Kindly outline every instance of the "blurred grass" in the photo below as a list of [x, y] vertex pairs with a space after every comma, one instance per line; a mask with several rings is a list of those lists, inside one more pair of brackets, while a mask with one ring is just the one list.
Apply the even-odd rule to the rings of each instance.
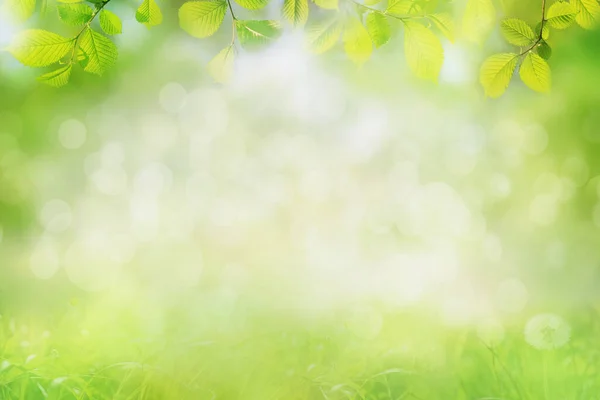
[[[500, 101], [484, 101], [476, 83], [442, 83], [440, 87], [409, 81], [395, 48], [358, 71], [335, 55], [320, 61], [323, 68], [363, 95], [396, 101], [395, 94], [405, 91], [422, 95], [418, 100], [462, 107], [478, 124], [490, 129], [498, 119], [541, 123], [550, 137], [543, 157], [532, 157], [513, 175], [515, 186], [509, 200], [484, 211], [506, 241], [505, 248], [516, 249], [511, 255], [515, 270], [531, 291], [529, 306], [515, 317], [502, 319], [506, 338], [492, 348], [477, 333], [477, 326], [447, 326], [436, 311], [424, 305], [398, 310], [383, 304], [368, 304], [368, 313], [356, 319], [353, 306], [344, 305], [317, 312], [289, 308], [263, 292], [268, 283], [240, 296], [232, 304], [215, 292], [209, 277], [220, 264], [207, 265], [208, 282], [198, 290], [213, 300], [199, 302], [193, 290], [159, 296], [135, 282], [102, 294], [89, 294], [69, 282], [61, 271], [57, 279], [39, 281], [27, 268], [30, 240], [38, 234], [35, 225], [40, 192], [25, 178], [33, 162], [44, 156], [52, 163], [70, 156], [58, 148], [53, 134], [58, 121], [72, 115], [82, 118], [107, 100], [140, 109], [166, 83], [174, 81], [214, 88], [198, 65], [219, 47], [181, 37], [165, 38], [166, 27], [150, 33], [138, 44], [123, 52], [118, 68], [101, 80], [75, 75], [73, 84], [59, 91], [39, 86], [28, 70], [13, 67], [3, 56], [0, 65], [0, 220], [3, 238], [0, 242], [0, 315], [0, 399], [418, 399], [422, 400], [473, 399], [592, 400], [600, 398], [598, 289], [599, 229], [590, 222], [598, 200], [594, 178], [577, 190], [568, 207], [552, 228], [518, 231], [499, 217], [529, 199], [532, 182], [543, 172], [560, 170], [564, 158], [579, 154], [588, 166], [590, 179], [600, 175], [598, 152], [600, 117], [598, 113], [600, 78], [597, 73], [600, 41], [597, 32], [575, 32], [557, 38], [553, 60], [554, 90], [550, 96], [534, 95], [516, 82]], [[564, 316], [573, 330], [568, 346], [549, 352], [538, 351], [525, 342], [522, 331], [530, 315], [549, 310]], [[561, 269], [548, 269], [544, 246], [558, 236], [568, 253]], [[527, 14], [531, 3], [515, 1], [511, 12]], [[468, 48], [474, 69], [484, 54]], [[165, 55], [179, 51], [187, 55], [164, 63]], [[179, 50], [163, 47], [163, 43], [184, 43]], [[499, 280], [502, 272], [478, 271]], [[90, 147], [101, 142], [92, 133]], [[459, 184], [468, 188], [469, 178]], [[480, 168], [494, 170], [494, 164]]]

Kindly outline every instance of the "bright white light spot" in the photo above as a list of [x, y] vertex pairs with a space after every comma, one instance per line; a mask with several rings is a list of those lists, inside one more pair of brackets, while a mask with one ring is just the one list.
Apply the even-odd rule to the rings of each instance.
[[41, 279], [51, 279], [60, 267], [60, 257], [58, 251], [57, 245], [54, 240], [46, 236], [42, 236], [35, 246], [30, 257], [30, 268], [35, 276]]
[[489, 181], [491, 193], [496, 197], [501, 198], [505, 198], [509, 196], [511, 192], [511, 182], [509, 178], [505, 175], [498, 173], [496, 173], [491, 176]]
[[496, 297], [496, 307], [500, 310], [509, 313], [518, 313], [522, 311], [527, 303], [528, 299], [528, 292], [524, 284], [519, 279], [511, 278], [512, 279], [507, 279], [500, 282], [497, 288]]
[[63, 147], [71, 150], [80, 148], [84, 144], [86, 140], [87, 134], [87, 129], [85, 125], [80, 121], [75, 119], [70, 119], [65, 121], [61, 124], [59, 128], [58, 135], [59, 140]]
[[72, 222], [72, 213], [71, 208], [68, 203], [59, 199], [55, 199], [45, 203], [39, 215], [40, 221], [47, 231], [54, 233], [59, 233], [68, 229]]
[[551, 195], [538, 195], [532, 201], [529, 208], [529, 217], [531, 221], [540, 226], [548, 226], [554, 223], [557, 215], [558, 209], [557, 199]]
[[161, 88], [159, 96], [159, 101], [162, 108], [166, 111], [170, 113], [175, 113], [179, 111], [183, 106], [186, 99], [187, 93], [184, 87], [178, 83], [174, 82], [170, 82]]
[[486, 256], [489, 260], [496, 262], [500, 261], [502, 257], [502, 244], [499, 237], [495, 235], [489, 234], [484, 238], [483, 245], [483, 249]]
[[134, 179], [134, 187], [135, 191], [143, 195], [152, 196], [156, 196], [169, 189], [173, 179], [171, 170], [163, 164], [159, 163], [150, 163], [139, 170]]
[[118, 142], [110, 142], [103, 146], [100, 155], [101, 161], [103, 166], [109, 167], [120, 166], [124, 162], [125, 158], [125, 151], [122, 143]]
[[101, 168], [92, 174], [91, 179], [97, 189], [102, 193], [111, 196], [117, 196], [123, 194], [127, 189], [127, 185], [128, 179], [127, 175], [123, 169], [117, 166], [115, 167]]

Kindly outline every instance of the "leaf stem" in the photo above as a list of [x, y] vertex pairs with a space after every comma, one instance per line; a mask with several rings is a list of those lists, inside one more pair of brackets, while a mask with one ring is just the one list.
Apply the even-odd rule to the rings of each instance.
[[91, 24], [95, 18], [104, 8], [111, 0], [104, 0], [101, 4], [93, 13], [90, 18], [83, 27], [73, 39], [74, 41], [73, 50], [69, 62], [71, 64], [73, 64], [73, 59], [75, 58], [75, 54], [77, 47], [78, 42], [82, 34], [88, 29], [89, 29]]
[[236, 34], [236, 23], [237, 19], [233, 10], [232, 3], [231, 5], [231, 0], [227, 0], [227, 2], [232, 18], [232, 37], [231, 41], [230, 46], [233, 46], [235, 42]]
[[546, 0], [542, 0], [542, 14], [540, 26], [540, 31], [536, 40], [533, 44], [524, 51], [518, 55], [522, 56], [530, 51], [536, 47], [539, 43], [543, 41], [543, 34], [546, 21], [545, 15], [546, 9]]
[[403, 15], [401, 16], [387, 13], [387, 11], [382, 11], [365, 5], [358, 2], [354, 0], [350, 0], [356, 5], [372, 12], [377, 13], [384, 16], [393, 18], [404, 21], [405, 20], [410, 19], [414, 19], [427, 18], [427, 16], [425, 15]]

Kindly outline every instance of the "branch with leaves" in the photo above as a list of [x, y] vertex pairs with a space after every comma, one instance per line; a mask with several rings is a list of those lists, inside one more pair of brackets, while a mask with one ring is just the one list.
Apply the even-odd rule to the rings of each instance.
[[551, 85], [551, 71], [548, 61], [552, 54], [552, 49], [547, 42], [550, 36], [551, 28], [561, 30], [568, 28], [575, 22], [585, 29], [592, 29], [600, 19], [600, 6], [596, 0], [582, 0], [558, 1], [547, 8], [547, 0], [541, 0], [541, 20], [533, 30], [525, 21], [515, 18], [509, 18], [502, 20], [500, 26], [501, 32], [508, 43], [521, 49], [517, 52], [495, 54], [485, 60], [480, 70], [480, 81], [484, 88], [486, 95], [490, 97], [499, 97], [506, 91], [516, 69], [519, 65], [519, 75], [524, 84], [535, 91], [545, 93], [550, 91]]
[[[216, 81], [225, 82], [231, 77], [237, 52], [257, 49], [277, 40], [286, 26], [292, 29], [304, 28], [307, 47], [317, 54], [324, 53], [340, 43], [349, 59], [361, 66], [371, 57], [373, 50], [389, 43], [398, 31], [402, 31], [405, 58], [410, 70], [421, 79], [437, 82], [444, 59], [444, 51], [440, 37], [445, 37], [450, 43], [455, 41], [455, 17], [457, 13], [451, 0], [311, 0], [284, 0], [280, 10], [281, 19], [239, 19], [236, 12], [237, 7], [255, 12], [265, 8], [271, 0], [212, 0], [194, 0], [183, 3], [178, 13], [180, 27], [193, 37], [204, 39], [212, 36], [223, 26], [227, 14], [231, 19], [231, 38], [207, 65], [207, 71]], [[53, 70], [40, 76], [40, 81], [55, 87], [64, 86], [68, 81], [75, 66], [79, 66], [86, 72], [101, 75], [116, 62], [118, 51], [108, 36], [122, 33], [122, 25], [119, 17], [107, 9], [111, 0], [57, 0], [58, 18], [68, 25], [82, 28], [70, 39], [49, 31], [33, 29], [22, 32], [7, 50], [25, 66], [38, 67], [59, 66]], [[535, 29], [519, 18], [507, 18], [501, 21], [500, 30], [507, 42], [518, 47], [518, 51], [496, 54], [485, 60], [480, 70], [480, 81], [487, 96], [498, 97], [504, 93], [518, 66], [520, 78], [528, 87], [540, 92], [549, 92], [551, 84], [551, 72], [547, 61], [553, 52], [548, 42], [551, 29], [566, 29], [575, 22], [585, 29], [592, 29], [600, 19], [600, 6], [597, 0], [541, 0], [541, 16]], [[459, 33], [462, 38], [482, 44], [496, 23], [496, 8], [492, 0], [466, 0]], [[162, 23], [163, 15], [155, 0], [143, 0], [136, 12], [137, 21], [151, 27]], [[36, 0], [6, 0], [5, 6], [11, 8], [19, 18], [26, 19], [34, 12]]]

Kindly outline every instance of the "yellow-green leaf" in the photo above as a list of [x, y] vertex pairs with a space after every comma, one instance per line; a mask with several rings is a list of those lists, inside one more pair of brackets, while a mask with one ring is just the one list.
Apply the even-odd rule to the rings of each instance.
[[61, 4], [57, 5], [57, 9], [60, 19], [67, 24], [73, 26], [78, 26], [83, 25], [89, 22], [93, 16], [94, 12], [92, 8], [86, 4], [82, 3], [73, 3], [71, 4]]
[[248, 48], [259, 47], [267, 44], [273, 41], [279, 37], [281, 33], [281, 28], [279, 22], [272, 20], [235, 20], [237, 36], [239, 41], [242, 46]]
[[530, 45], [536, 39], [535, 34], [530, 26], [526, 22], [516, 18], [503, 19], [500, 25], [501, 31], [506, 40], [510, 43], [517, 46], [523, 46]]
[[156, 26], [162, 23], [163, 17], [162, 13], [158, 5], [155, 0], [144, 0], [136, 12], [136, 20], [139, 22], [144, 24], [148, 27]]
[[70, 64], [60, 68], [42, 75], [38, 77], [39, 81], [50, 86], [57, 88], [64, 86], [68, 83], [72, 70], [72, 65]]
[[366, 21], [366, 26], [374, 45], [378, 48], [388, 42], [391, 36], [391, 29], [386, 17], [378, 12], [371, 12], [367, 14]]
[[451, 15], [448, 13], [439, 13], [437, 14], [432, 14], [427, 17], [436, 25], [436, 26], [440, 31], [450, 42], [454, 42], [455, 34], [455, 29], [454, 22]]
[[16, 59], [24, 65], [34, 67], [44, 67], [55, 63], [61, 60], [74, 47], [74, 40], [70, 38], [66, 38], [54, 33], [48, 31], [35, 29], [33, 30], [26, 30], [17, 35], [14, 41], [7, 49]]
[[118, 56], [118, 50], [112, 41], [101, 34], [88, 28], [83, 33], [80, 40], [79, 45], [88, 57], [84, 70], [93, 74], [102, 75], [106, 70], [114, 65]]
[[369, 59], [373, 50], [373, 46], [371, 38], [368, 32], [359, 20], [355, 18], [350, 18], [345, 24], [343, 37], [344, 49], [348, 57], [357, 64], [362, 64]]
[[339, 40], [342, 30], [342, 24], [336, 19], [332, 19], [330, 20], [310, 23], [306, 28], [306, 35], [308, 47], [316, 54], [320, 54], [332, 49]]
[[17, 22], [23, 22], [30, 18], [34, 14], [36, 4], [36, 0], [5, 0], [5, 2], [0, 9], [1, 12], [3, 8], [7, 13], [7, 14], [12, 16]]
[[338, 9], [339, 4], [339, 0], [313, 0], [316, 5], [321, 8], [326, 9], [335, 10], [333, 9]]
[[388, 6], [385, 13], [401, 16], [421, 14], [423, 10], [417, 2], [416, 0], [391, 0], [388, 2]]
[[550, 34], [550, 29], [547, 23], [543, 23], [543, 27], [541, 22], [536, 25], [535, 31], [538, 38], [541, 32], [542, 39], [546, 40], [549, 38]]
[[595, 27], [600, 19], [600, 6], [597, 0], [572, 0], [571, 3], [574, 7], [577, 12], [576, 18], [576, 22], [582, 27], [586, 29], [591, 29]]
[[308, 18], [309, 11], [308, 2], [307, 0], [284, 0], [282, 12], [284, 18], [295, 26], [300, 26], [305, 24]]
[[257, 10], [263, 8], [268, 4], [269, 0], [236, 0], [236, 3], [245, 8], [251, 10]]
[[412, 21], [405, 21], [404, 45], [407, 62], [411, 70], [417, 77], [435, 82], [437, 81], [444, 59], [444, 55], [443, 48], [439, 39], [427, 28], [423, 25]]
[[372, 6], [381, 3], [382, 0], [364, 0], [364, 4], [368, 6]]
[[496, 20], [496, 10], [491, 0], [468, 0], [462, 22], [462, 32], [466, 39], [475, 43], [481, 44], [487, 37], [495, 26]]
[[550, 46], [544, 41], [541, 41], [537, 46], [537, 52], [540, 56], [541, 57], [546, 60], [550, 59], [552, 55], [552, 50]]
[[564, 2], [557, 2], [552, 5], [548, 10], [546, 18], [547, 19], [546, 24], [556, 29], [566, 29], [573, 23], [578, 12], [570, 3]]
[[103, 10], [100, 14], [99, 19], [101, 28], [106, 34], [111, 35], [122, 34], [122, 23], [119, 17], [110, 11], [108, 10]]
[[480, 72], [480, 81], [485, 91], [486, 96], [494, 98], [500, 97], [505, 91], [508, 86], [513, 75], [518, 61], [518, 54], [512, 53], [505, 53], [501, 54], [495, 54], [486, 59], [482, 65]]
[[531, 89], [539, 92], [546, 93], [550, 91], [551, 85], [551, 72], [548, 63], [541, 57], [533, 52], [529, 52], [524, 59], [520, 68], [520, 76], [523, 82]]
[[212, 35], [218, 30], [222, 23], [227, 9], [227, 2], [223, 0], [209, 0], [205, 1], [194, 1], [183, 4], [179, 11], [179, 19], [180, 25], [186, 32], [195, 37], [202, 38], [208, 37]]
[[222, 83], [226, 83], [230, 78], [232, 74], [233, 70], [233, 66], [235, 55], [235, 51], [232, 45], [223, 49], [208, 63], [207, 68], [208, 73], [218, 82]]

